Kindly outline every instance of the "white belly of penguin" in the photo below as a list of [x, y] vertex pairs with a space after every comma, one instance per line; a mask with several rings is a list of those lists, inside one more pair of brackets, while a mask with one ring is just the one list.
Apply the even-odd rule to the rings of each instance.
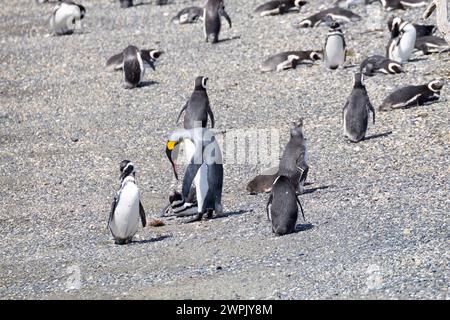
[[112, 234], [117, 238], [123, 239], [127, 239], [133, 236], [137, 232], [139, 223], [139, 205], [140, 197], [138, 189], [135, 183], [127, 183], [124, 187], [121, 192], [119, 201], [116, 207], [113, 218], [110, 225]]
[[338, 66], [343, 65], [343, 64], [345, 60], [345, 53], [344, 51], [342, 38], [339, 36], [332, 36], [328, 38], [326, 49], [327, 60], [328, 62], [328, 66], [334, 67]]
[[[395, 48], [394, 46], [392, 57], [393, 55], [393, 60], [398, 61], [396, 62], [402, 63], [406, 62], [410, 57], [414, 49], [414, 47], [416, 39], [416, 33], [415, 29], [412, 25], [411, 27], [408, 31], [404, 33], [397, 46]], [[405, 29], [409, 27], [411, 26], [407, 26]]]
[[55, 31], [60, 33], [64, 33], [68, 31], [76, 29], [76, 24], [73, 23], [73, 19], [79, 19], [81, 15], [78, 7], [71, 5], [62, 4], [55, 14], [53, 23], [53, 27]]

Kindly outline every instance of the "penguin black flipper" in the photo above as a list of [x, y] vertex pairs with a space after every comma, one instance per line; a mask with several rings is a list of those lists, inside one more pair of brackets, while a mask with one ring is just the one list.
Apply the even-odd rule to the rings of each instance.
[[145, 211], [141, 202], [140, 200], [139, 202], [139, 212], [141, 220], [142, 226], [145, 227], [146, 225], [146, 216]]
[[210, 106], [209, 102], [208, 100], [207, 111], [207, 112], [210, 118], [211, 122], [211, 128], [214, 128], [215, 124], [215, 122], [214, 115]]
[[304, 221], [306, 222], [305, 215], [304, 217], [304, 212], [301, 204], [298, 198], [298, 195], [296, 195], [296, 199], [298, 204], [300, 207], [302, 215]]
[[267, 217], [269, 221], [273, 221], [271, 219], [271, 206], [273, 199], [273, 194], [270, 194], [266, 207], [266, 211]]
[[182, 114], [186, 109], [188, 107], [189, 101], [188, 99], [187, 102], [185, 104], [182, 108], [177, 118], [176, 123], [178, 123], [180, 118]]
[[114, 216], [114, 213], [119, 200], [119, 195], [120, 194], [116, 193], [112, 202], [111, 206], [110, 213], [108, 221], [107, 228], [109, 228], [109, 226]]
[[106, 67], [110, 67], [114, 70], [119, 70], [123, 68], [123, 52], [120, 53], [115, 55], [109, 58], [106, 63]]
[[219, 15], [224, 17], [229, 25], [230, 29], [232, 27], [232, 23], [230, 18], [226, 11], [225, 10], [224, 6], [222, 6], [219, 10]]

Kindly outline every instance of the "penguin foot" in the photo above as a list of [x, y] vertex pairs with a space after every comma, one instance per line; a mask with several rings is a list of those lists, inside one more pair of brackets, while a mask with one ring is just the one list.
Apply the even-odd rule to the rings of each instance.
[[194, 218], [190, 219], [185, 222], [186, 224], [189, 223], [197, 222], [202, 220], [202, 218], [203, 214], [199, 214], [201, 213], [197, 214]]

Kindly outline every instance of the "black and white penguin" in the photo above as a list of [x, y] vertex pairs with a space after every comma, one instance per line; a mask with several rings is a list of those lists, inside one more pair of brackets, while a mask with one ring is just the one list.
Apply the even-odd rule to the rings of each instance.
[[333, 7], [319, 12], [304, 19], [300, 21], [301, 22], [295, 26], [302, 28], [312, 27], [316, 27], [322, 24], [325, 24], [327, 20], [327, 17], [330, 17], [337, 22], [341, 23], [354, 22], [361, 20], [361, 16], [358, 15], [349, 10], [337, 7]]
[[327, 21], [330, 28], [327, 35], [323, 51], [323, 57], [326, 67], [333, 70], [343, 66], [346, 60], [346, 45], [345, 38], [339, 23], [336, 21]]
[[140, 218], [143, 227], [146, 227], [146, 217], [144, 209], [140, 200], [140, 193], [135, 178], [135, 169], [133, 163], [128, 160], [123, 160], [120, 164], [120, 173], [121, 171], [120, 182], [121, 182], [119, 191], [115, 195], [111, 207], [108, 223], [108, 227], [112, 234], [116, 244], [126, 244], [132, 241], [132, 237], [137, 233]]
[[120, 0], [120, 7], [123, 8], [128, 8], [133, 6], [133, 0]]
[[184, 175], [181, 193], [184, 199], [188, 198], [194, 182], [197, 202], [197, 214], [194, 218], [187, 221], [188, 222], [200, 221], [206, 212], [210, 219], [213, 213], [221, 214], [223, 210], [221, 202], [223, 185], [223, 169], [222, 154], [219, 146], [213, 133], [205, 128], [196, 128], [188, 130], [176, 130], [170, 137], [166, 145], [166, 154], [170, 161], [176, 178], [178, 179], [178, 175], [176, 169], [176, 159], [177, 155], [174, 151], [179, 143], [194, 145], [185, 149], [188, 151], [193, 150], [193, 154], [190, 155], [190, 160]]
[[298, 207], [299, 205], [304, 219], [304, 214], [303, 209], [295, 191], [295, 187], [290, 178], [286, 176], [280, 175], [275, 179], [268, 201], [266, 208], [268, 220], [272, 222], [272, 232], [278, 235], [284, 235], [295, 232], [296, 224], [298, 216]]
[[183, 112], [185, 112], [184, 123], [184, 128], [189, 130], [198, 127], [202, 127], [206, 128], [208, 119], [208, 115], [211, 120], [211, 127], [214, 128], [215, 122], [213, 113], [210, 104], [206, 89], [206, 84], [209, 78], [202, 76], [198, 76], [195, 80], [195, 84], [194, 89], [189, 100], [185, 104], [182, 108], [177, 118], [177, 122], [178, 122]]
[[84, 17], [86, 12], [85, 7], [70, 0], [66, 0], [59, 3], [54, 9], [52, 15], [50, 19], [50, 27], [54, 34], [59, 35], [66, 35], [71, 34], [77, 29], [81, 29], [80, 22]]
[[207, 0], [203, 11], [204, 33], [206, 42], [217, 43], [219, 35], [221, 28], [221, 17], [223, 16], [227, 21], [230, 28], [232, 27], [231, 19], [225, 10], [224, 1], [222, 0]]
[[379, 0], [338, 0], [333, 4], [336, 6], [342, 6], [347, 8], [351, 8], [361, 4], [367, 5]]
[[302, 132], [303, 124], [303, 119], [301, 118], [298, 122], [294, 122], [290, 130], [290, 139], [287, 144], [280, 160], [278, 174], [289, 177], [294, 185], [296, 190], [299, 194], [303, 193], [304, 184], [306, 180], [309, 169], [307, 162], [308, 160], [308, 155], [306, 141]]
[[305, 5], [308, 2], [301, 0], [281, 0], [277, 1], [270, 1], [263, 4], [257, 7], [254, 12], [262, 16], [274, 15], [283, 14], [287, 13], [293, 9], [295, 9], [299, 11], [301, 7]]
[[393, 10], [405, 10], [408, 8], [415, 8], [425, 6], [428, 4], [428, 0], [379, 0], [381, 3], [384, 9], [388, 11]]
[[269, 57], [261, 64], [260, 69], [263, 72], [276, 71], [280, 71], [292, 68], [296, 68], [299, 64], [307, 62], [313, 63], [316, 60], [322, 60], [320, 53], [317, 51], [288, 51], [286, 52], [282, 52]]
[[383, 56], [379, 55], [373, 55], [366, 58], [361, 62], [360, 66], [360, 70], [364, 75], [368, 76], [372, 76], [376, 73], [395, 74], [404, 72], [401, 64], [397, 62]]
[[426, 55], [433, 53], [442, 52], [446, 51], [450, 49], [450, 47], [444, 38], [439, 37], [430, 35], [432, 36], [428, 36], [418, 37], [416, 40], [415, 45], [415, 49], [416, 49]]
[[[125, 50], [123, 50], [123, 51], [109, 58], [106, 63], [106, 68], [112, 70], [122, 70], [124, 65], [124, 54]], [[140, 49], [141, 55], [141, 57], [144, 57], [144, 60], [152, 60], [153, 64], [164, 52], [156, 49], [142, 49], [141, 51]]]
[[203, 20], [203, 8], [195, 6], [193, 6], [185, 8], [178, 12], [176, 16], [171, 19], [172, 23], [179, 24], [190, 24], [195, 23], [199, 20]]
[[196, 215], [198, 211], [198, 206], [196, 198], [196, 190], [195, 186], [192, 186], [189, 193], [187, 198], [184, 198], [182, 194], [174, 189], [169, 195], [169, 204], [163, 210], [163, 215], [167, 214], [171, 210], [176, 217], [184, 217], [189, 216]]
[[438, 28], [434, 25], [429, 25], [413, 24], [416, 30], [416, 37], [418, 38], [420, 37], [432, 35], [436, 30]]
[[390, 59], [398, 62], [402, 64], [408, 61], [414, 49], [415, 44], [416, 40], [416, 29], [410, 22], [406, 21], [399, 17], [391, 17], [388, 21], [388, 27], [391, 34], [391, 38], [388, 44], [386, 51], [386, 56]]
[[379, 111], [388, 111], [394, 109], [411, 107], [417, 105], [423, 105], [438, 100], [440, 96], [440, 91], [444, 85], [444, 81], [440, 79], [436, 79], [424, 85], [408, 86], [403, 87], [396, 90], [387, 96], [379, 107]]
[[375, 124], [375, 111], [371, 103], [366, 89], [364, 83], [364, 77], [362, 73], [355, 73], [354, 78], [353, 90], [347, 100], [342, 112], [343, 120], [344, 134], [351, 142], [358, 142], [364, 139], [368, 127], [369, 111], [372, 112], [373, 120], [373, 124]]

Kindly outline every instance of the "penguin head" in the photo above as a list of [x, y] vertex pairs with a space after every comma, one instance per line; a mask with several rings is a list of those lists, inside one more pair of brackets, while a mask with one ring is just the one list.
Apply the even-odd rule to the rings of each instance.
[[391, 33], [391, 38], [396, 38], [400, 33], [401, 26], [403, 22], [403, 21], [400, 17], [396, 17], [392, 16], [388, 21], [388, 28]]
[[302, 129], [303, 125], [303, 118], [301, 118], [297, 121], [293, 121], [292, 124], [292, 128], [290, 129], [290, 133], [291, 137], [303, 137]]
[[79, 4], [76, 4], [78, 7], [80, 11], [80, 19], [83, 19], [85, 15], [86, 10], [84, 6]]
[[354, 88], [360, 88], [365, 87], [364, 80], [364, 78], [363, 73], [359, 72], [358, 72], [354, 74], [354, 85], [353, 83]]
[[120, 163], [120, 167], [121, 177], [120, 175], [121, 180], [122, 180], [131, 174], [134, 178], [135, 174], [135, 170], [134, 165], [130, 160], [124, 160]]
[[325, 24], [329, 27], [334, 30], [339, 28], [340, 26], [339, 22], [333, 19], [334, 18], [330, 15], [326, 15], [324, 19]]
[[198, 76], [195, 81], [195, 90], [206, 90], [206, 84], [208, 80], [208, 78], [204, 76]]
[[434, 92], [438, 92], [443, 88], [444, 84], [444, 80], [442, 79], [436, 79], [432, 81], [430, 81], [427, 85], [427, 86], [430, 90]]
[[307, 28], [312, 26], [312, 21], [308, 19], [305, 19], [301, 21], [298, 25], [298, 27], [303, 28]]
[[304, 6], [307, 2], [308, 1], [299, 0], [295, 0], [294, 2], [295, 6], [300, 8], [300, 7]]
[[320, 52], [315, 51], [311, 51], [310, 55], [310, 59], [314, 61], [315, 60], [320, 60], [322, 59], [320, 53]]

